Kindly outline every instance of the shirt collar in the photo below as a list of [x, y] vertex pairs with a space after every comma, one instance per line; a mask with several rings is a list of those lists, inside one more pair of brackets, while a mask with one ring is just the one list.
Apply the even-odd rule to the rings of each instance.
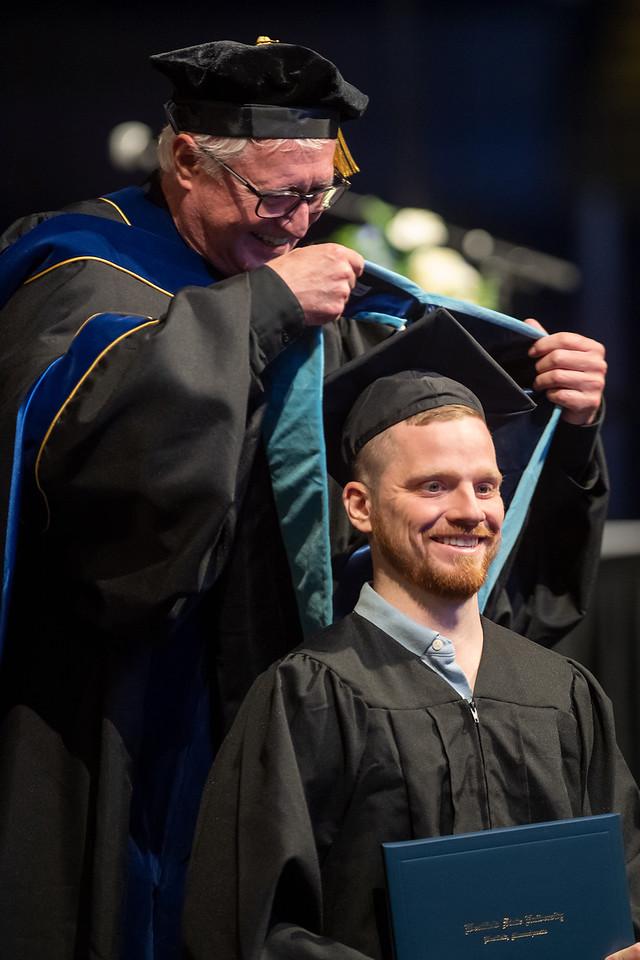
[[387, 633], [416, 655], [422, 657], [438, 635], [437, 632], [410, 619], [389, 603], [373, 589], [369, 583], [365, 583], [360, 593], [359, 599], [354, 611]]

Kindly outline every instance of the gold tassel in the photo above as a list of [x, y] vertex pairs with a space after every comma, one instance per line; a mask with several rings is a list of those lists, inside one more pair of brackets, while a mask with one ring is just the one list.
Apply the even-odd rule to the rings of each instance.
[[355, 161], [346, 143], [340, 128], [338, 132], [334, 156], [334, 168], [340, 175], [348, 179], [348, 178], [361, 170]]
[[260, 45], [274, 43], [279, 43], [279, 40], [273, 40], [267, 36], [262, 35], [258, 36], [255, 45]]

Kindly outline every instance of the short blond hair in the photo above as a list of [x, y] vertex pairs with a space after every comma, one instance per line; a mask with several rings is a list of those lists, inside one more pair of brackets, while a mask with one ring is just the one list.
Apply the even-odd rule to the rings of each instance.
[[[389, 444], [389, 427], [367, 442], [358, 453], [354, 461], [353, 468], [354, 479], [371, 486], [377, 482], [386, 459], [385, 450]], [[474, 408], [461, 404], [449, 404], [445, 406], [431, 408], [412, 415], [403, 421], [399, 421], [411, 426], [424, 426], [434, 421], [452, 421], [459, 420], [469, 417], [478, 419], [485, 423], [482, 413]]]

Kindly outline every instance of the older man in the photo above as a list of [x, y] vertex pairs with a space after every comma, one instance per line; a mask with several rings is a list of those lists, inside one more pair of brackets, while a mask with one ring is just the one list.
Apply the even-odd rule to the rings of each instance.
[[[381, 844], [615, 811], [622, 813], [636, 931], [640, 921], [640, 795], [617, 749], [610, 705], [596, 681], [582, 667], [480, 616], [477, 595], [498, 547], [504, 515], [500, 471], [479, 398], [465, 385], [429, 371], [391, 370], [366, 382], [367, 359], [349, 365], [333, 381], [328, 402], [333, 415], [329, 441], [337, 476], [349, 478], [342, 495], [351, 524], [371, 539], [373, 582], [364, 586], [354, 612], [311, 638], [256, 681], [219, 753], [205, 791], [191, 864], [184, 924], [187, 954], [193, 960], [217, 956], [232, 960], [274, 958], [362, 960], [387, 956]], [[492, 392], [484, 379], [483, 400], [487, 414], [496, 414]], [[640, 956], [640, 943], [614, 954], [622, 960]], [[451, 902], [464, 905], [464, 891], [449, 889]], [[441, 943], [426, 944], [428, 956], [440, 957]], [[429, 910], [429, 890], [424, 890], [424, 911]], [[514, 392], [513, 410], [524, 408]]]
[[318, 351], [312, 327], [336, 320], [362, 269], [362, 257], [336, 244], [296, 251], [308, 228], [344, 189], [345, 150], [336, 151], [339, 124], [363, 112], [367, 98], [343, 80], [335, 66], [311, 50], [284, 44], [249, 46], [224, 41], [153, 58], [174, 83], [161, 150], [162, 172], [148, 185], [72, 206], [60, 214], [29, 218], [10, 230], [3, 259], [4, 294], [15, 288], [3, 311], [4, 464], [15, 436], [16, 454], [9, 515], [4, 606], [7, 646], [0, 676], [3, 718], [0, 752], [0, 940], [7, 955], [37, 958], [174, 956], [182, 883], [201, 786], [217, 739], [256, 674], [288, 649], [299, 618], [275, 510], [260, 426], [267, 399], [288, 375], [264, 379], [280, 356], [298, 349], [297, 364], [312, 367]]
[[[327, 514], [319, 404], [323, 344], [329, 368], [344, 362], [394, 331], [392, 326], [338, 319], [364, 265], [359, 254], [332, 243], [297, 249], [309, 226], [348, 187], [345, 178], [354, 168], [339, 125], [362, 114], [367, 100], [325, 58], [303, 47], [267, 42], [255, 46], [219, 41], [151, 58], [174, 85], [160, 147], [161, 172], [147, 184], [21, 221], [5, 234], [0, 280], [3, 309], [1, 462], [6, 472], [1, 513], [7, 513], [2, 619], [6, 650], [0, 674], [0, 883], [11, 910], [0, 908], [0, 941], [8, 955], [32, 958], [172, 956], [175, 951], [182, 884], [200, 792], [214, 749], [255, 676], [302, 638], [302, 631], [331, 619], [330, 556], [319, 515]], [[580, 423], [589, 423], [599, 409], [604, 370], [600, 353], [583, 337], [564, 345], [539, 340], [545, 391], [566, 383]], [[581, 518], [595, 509], [601, 518], [606, 486], [594, 445], [597, 426], [565, 426], [574, 436], [558, 469]], [[585, 581], [580, 564], [556, 566], [542, 603], [546, 615], [568, 594], [575, 612], [596, 561], [601, 522], [577, 522], [563, 501], [557, 515], [568, 518], [577, 545], [587, 537], [592, 547]], [[510, 608], [527, 610], [546, 557], [527, 549], [527, 582], [518, 584]]]

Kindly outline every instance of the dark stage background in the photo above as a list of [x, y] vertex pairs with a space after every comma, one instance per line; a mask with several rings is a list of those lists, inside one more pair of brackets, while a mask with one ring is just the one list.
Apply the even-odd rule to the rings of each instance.
[[[640, 4], [634, 0], [503, 0], [374, 0], [357, 6], [325, 0], [324, 4], [224, 5], [115, 0], [107, 5], [6, 5], [0, 17], [4, 170], [0, 229], [27, 212], [50, 209], [123, 186], [139, 176], [114, 168], [106, 144], [115, 125], [138, 120], [159, 132], [169, 85], [147, 65], [148, 54], [213, 39], [230, 38], [252, 43], [258, 34], [314, 47], [338, 63], [346, 77], [371, 95], [370, 108], [362, 121], [347, 128], [348, 141], [362, 168], [353, 190], [399, 206], [425, 207], [444, 218], [454, 238], [473, 228], [487, 231], [507, 252], [526, 248], [576, 265], [579, 282], [563, 286], [552, 281], [553, 262], [534, 258], [531, 270], [502, 265], [499, 307], [517, 317], [535, 316], [551, 330], [572, 329], [605, 341], [609, 362], [605, 440], [612, 478], [612, 520], [639, 519], [640, 418], [635, 398], [637, 384], [640, 218], [640, 157], [638, 127], [640, 112]], [[572, 652], [597, 668], [624, 721], [624, 746], [639, 775], [640, 755], [635, 758], [638, 612], [639, 544], [620, 557], [605, 558], [597, 596], [586, 626], [569, 643]]]

